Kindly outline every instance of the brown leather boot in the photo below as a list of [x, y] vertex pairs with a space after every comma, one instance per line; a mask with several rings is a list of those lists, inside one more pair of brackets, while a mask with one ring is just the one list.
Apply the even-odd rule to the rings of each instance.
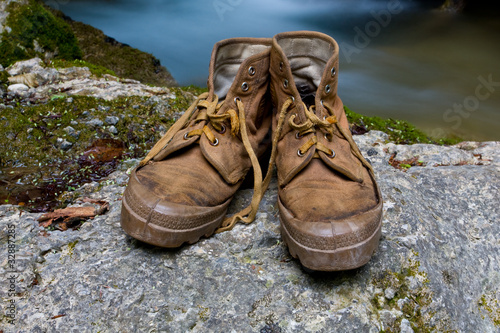
[[209, 69], [208, 92], [201, 95], [153, 148], [142, 162], [132, 173], [123, 197], [121, 224], [126, 233], [144, 242], [163, 247], [177, 247], [185, 243], [194, 243], [202, 236], [209, 236], [224, 223], [220, 230], [230, 229], [238, 219], [249, 222], [254, 218], [262, 194], [262, 190], [255, 191], [251, 206], [233, 218], [223, 221], [230, 202], [249, 170], [253, 166], [256, 188], [262, 184], [261, 170], [257, 159], [266, 149], [265, 137], [270, 132], [272, 113], [270, 99], [268, 95], [269, 75], [269, 59], [271, 39], [238, 38], [221, 41], [214, 46]]
[[379, 242], [382, 216], [382, 197], [375, 180], [372, 167], [362, 156], [351, 135], [342, 102], [337, 94], [339, 50], [337, 43], [329, 36], [315, 32], [300, 31], [278, 34], [273, 39], [270, 68], [272, 97], [277, 112], [273, 120], [273, 155], [270, 159], [275, 159], [278, 176], [279, 209], [282, 235], [293, 257], [298, 258], [303, 266], [312, 270], [331, 271], [353, 269], [361, 266], [368, 262]]

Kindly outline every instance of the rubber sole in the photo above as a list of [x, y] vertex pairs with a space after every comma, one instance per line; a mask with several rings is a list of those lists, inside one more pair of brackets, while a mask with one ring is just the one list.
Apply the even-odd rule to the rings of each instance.
[[350, 246], [331, 250], [324, 250], [308, 247], [296, 241], [290, 234], [283, 223], [280, 222], [282, 238], [285, 243], [288, 247], [290, 253], [294, 258], [299, 260], [303, 267], [312, 271], [340, 271], [358, 268], [366, 264], [371, 258], [378, 246], [381, 233], [381, 225], [382, 219], [381, 219], [374, 233], [362, 242], [354, 244]]
[[221, 214], [201, 225], [195, 228], [187, 229], [171, 229], [152, 224], [134, 212], [127, 201], [126, 194], [122, 198], [121, 221], [121, 226], [127, 234], [139, 240], [152, 245], [168, 248], [176, 248], [181, 246], [185, 243], [192, 244], [196, 242], [201, 238], [211, 236], [222, 223], [225, 216], [225, 210]]

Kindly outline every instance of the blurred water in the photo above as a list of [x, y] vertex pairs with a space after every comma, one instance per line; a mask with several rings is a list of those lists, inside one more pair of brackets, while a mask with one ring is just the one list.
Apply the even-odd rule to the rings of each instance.
[[208, 72], [208, 64], [213, 44], [222, 39], [239, 36], [258, 37], [270, 37], [279, 32], [297, 30], [315, 30], [329, 34], [337, 40], [341, 47], [339, 93], [345, 104], [359, 113], [408, 120], [430, 134], [452, 133], [468, 139], [489, 140], [500, 140], [500, 33], [500, 21], [494, 18], [446, 14], [417, 6], [413, 1], [341, 0], [330, 1], [326, 0], [219, 0], [201, 1], [152, 0], [145, 2], [134, 0], [51, 0], [52, 4], [74, 19], [93, 25], [119, 41], [153, 54], [166, 66], [181, 85], [194, 84], [204, 86]]

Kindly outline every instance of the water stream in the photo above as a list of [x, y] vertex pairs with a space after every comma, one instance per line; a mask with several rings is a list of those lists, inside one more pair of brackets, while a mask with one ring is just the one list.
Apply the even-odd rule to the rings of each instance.
[[219, 0], [201, 1], [150, 0], [146, 2], [135, 0], [54, 0], [47, 1], [74, 19], [95, 26], [119, 41], [153, 54], [166, 66], [181, 85], [205, 85], [210, 55], [214, 43], [222, 39], [239, 36], [269, 37], [279, 32], [297, 30], [315, 30], [329, 34], [337, 40], [341, 47], [339, 93], [345, 104], [358, 113], [408, 120], [431, 135], [455, 134], [467, 139], [486, 140], [500, 140], [500, 22], [495, 15], [468, 15], [444, 13], [419, 6], [414, 1], [340, 0], [331, 1], [323, 0]]

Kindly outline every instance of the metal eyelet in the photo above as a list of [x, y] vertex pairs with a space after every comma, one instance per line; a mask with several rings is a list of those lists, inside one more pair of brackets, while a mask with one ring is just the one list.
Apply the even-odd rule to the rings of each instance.
[[331, 87], [329, 84], [325, 86], [325, 91], [328, 95], [331, 91]]
[[292, 99], [292, 103], [296, 102], [295, 101], [295, 98], [292, 96], [288, 96]]
[[189, 136], [189, 132], [186, 132], [183, 137], [185, 139], [183, 140], [188, 140], [189, 138], [188, 134]]
[[216, 138], [215, 137], [215, 142], [212, 142], [209, 140], [210, 145], [215, 146], [217, 146], [219, 144], [219, 140]]
[[296, 139], [300, 139], [303, 138], [303, 135], [299, 135], [301, 134], [298, 132], [296, 132], [295, 137]]
[[241, 99], [239, 97], [235, 97], [234, 99], [234, 103], [237, 104], [237, 101], [240, 101], [241, 103]]
[[251, 76], [255, 75], [256, 71], [254, 67], [252, 66], [250, 66], [248, 70], [249, 75]]
[[336, 75], [336, 68], [334, 67], [332, 67], [331, 71], [331, 75], [332, 77]]
[[226, 131], [226, 126], [223, 124], [221, 124], [221, 130], [216, 132], [220, 133], [218, 134], [224, 134]]
[[329, 155], [327, 155], [327, 157], [332, 158], [334, 158], [336, 154], [335, 153], [332, 149], [331, 151], [331, 154]]
[[249, 86], [247, 82], [243, 82], [241, 86], [242, 91], [246, 92], [247, 90], [248, 92]]
[[302, 157], [306, 154], [301, 153], [300, 149], [298, 149], [297, 154], [299, 157]]
[[324, 106], [324, 101], [322, 100], [320, 100], [321, 106], [325, 107]]
[[283, 69], [283, 62], [280, 62], [279, 67], [280, 71], [284, 70]]
[[325, 132], [324, 135], [325, 140], [326, 140], [330, 141], [327, 134]]
[[288, 88], [288, 83], [289, 83], [287, 79], [284, 79], [283, 84], [284, 88]]

